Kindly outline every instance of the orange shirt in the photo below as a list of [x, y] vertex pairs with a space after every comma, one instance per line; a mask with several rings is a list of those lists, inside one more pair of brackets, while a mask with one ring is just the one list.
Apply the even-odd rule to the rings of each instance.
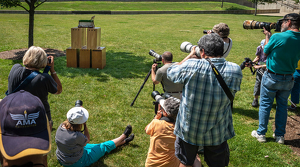
[[153, 119], [146, 130], [146, 134], [150, 135], [150, 145], [147, 158], [146, 160], [145, 167], [178, 167], [180, 163], [179, 159], [175, 156], [175, 147], [174, 142], [175, 144], [176, 137], [173, 133], [175, 125], [172, 123], [167, 122], [163, 120]]

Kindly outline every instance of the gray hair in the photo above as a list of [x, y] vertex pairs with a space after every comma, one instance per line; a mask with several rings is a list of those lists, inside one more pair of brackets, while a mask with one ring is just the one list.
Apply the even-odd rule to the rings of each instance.
[[35, 68], [40, 69], [46, 67], [47, 63], [47, 56], [45, 52], [42, 48], [34, 46], [31, 46], [27, 51], [24, 56], [23, 59], [23, 64], [27, 67]]
[[173, 58], [173, 56], [171, 52], [166, 51], [166, 52], [163, 53], [162, 56], [163, 59], [168, 62], [172, 62]]
[[203, 49], [204, 49], [204, 53], [208, 56], [214, 57], [218, 57], [223, 55], [224, 46], [224, 42], [222, 38], [217, 34], [216, 33], [212, 33], [212, 34], [205, 35], [199, 39], [198, 44], [200, 51]]
[[174, 119], [175, 121], [178, 113], [180, 102], [180, 100], [176, 98], [172, 97], [170, 97], [166, 99], [164, 103], [164, 108], [166, 112], [168, 115], [168, 117]]

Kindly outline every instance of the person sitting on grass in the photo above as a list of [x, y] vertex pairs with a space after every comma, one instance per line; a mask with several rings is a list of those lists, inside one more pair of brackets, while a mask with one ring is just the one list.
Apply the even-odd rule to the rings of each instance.
[[[67, 116], [67, 120], [62, 123], [58, 128], [56, 132], [55, 141], [57, 145], [56, 155], [58, 160], [61, 165], [71, 167], [82, 167], [89, 166], [99, 160], [103, 156], [113, 150], [117, 147], [124, 144], [131, 142], [134, 138], [134, 134], [131, 134], [132, 130], [132, 126], [128, 125], [122, 135], [115, 139], [98, 144], [89, 144], [90, 138], [89, 132], [86, 123], [88, 119], [89, 115], [88, 111], [82, 107], [74, 107], [68, 111]], [[83, 134], [81, 132], [82, 127], [84, 127]]]
[[[175, 147], [174, 142], [175, 144], [176, 137], [173, 133], [176, 119], [180, 104], [180, 100], [171, 96], [170, 98], [166, 99], [162, 107], [160, 104], [158, 109], [157, 114], [151, 122], [145, 127], [145, 131], [150, 137], [150, 145], [145, 165], [145, 167], [157, 167], [161, 166], [168, 167], [179, 167], [180, 163], [179, 159], [175, 155]], [[194, 163], [194, 167], [201, 167], [201, 162], [199, 157], [197, 156]]]

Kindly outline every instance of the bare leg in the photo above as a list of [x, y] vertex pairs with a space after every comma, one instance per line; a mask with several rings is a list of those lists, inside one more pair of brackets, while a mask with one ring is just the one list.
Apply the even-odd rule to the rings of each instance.
[[115, 144], [116, 146], [117, 147], [121, 145], [125, 144], [126, 135], [122, 134], [121, 136], [117, 138], [112, 140]]
[[197, 154], [194, 162], [194, 163], [192, 167], [202, 167], [201, 160], [199, 156]]

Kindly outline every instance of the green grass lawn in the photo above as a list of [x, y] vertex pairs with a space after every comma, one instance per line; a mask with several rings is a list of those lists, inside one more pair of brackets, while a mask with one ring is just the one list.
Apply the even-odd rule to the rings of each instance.
[[[95, 25], [101, 28], [101, 45], [107, 47], [106, 66], [103, 70], [72, 68], [66, 68], [66, 57], [55, 58], [55, 68], [63, 86], [63, 92], [59, 95], [48, 95], [55, 129], [52, 133], [52, 150], [48, 156], [48, 164], [52, 167], [60, 166], [54, 153], [56, 149], [55, 138], [55, 130], [66, 118], [66, 113], [74, 104], [77, 99], [81, 99], [85, 108], [89, 111], [90, 117], [87, 123], [89, 127], [91, 138], [91, 143], [103, 142], [117, 137], [122, 134], [126, 125], [131, 124], [133, 128], [133, 132], [136, 136], [133, 142], [127, 146], [119, 148], [99, 160], [93, 167], [117, 167], [144, 166], [149, 144], [149, 136], [145, 134], [144, 127], [153, 119], [154, 113], [153, 99], [151, 98], [152, 86], [151, 78], [148, 80], [132, 107], [130, 106], [152, 65], [153, 57], [148, 54], [150, 48], [161, 54], [165, 51], [171, 51], [174, 56], [174, 61], [181, 61], [187, 54], [180, 51], [179, 47], [182, 42], [188, 41], [194, 44], [203, 36], [202, 31], [211, 29], [214, 25], [223, 22], [227, 23], [231, 29], [230, 37], [233, 41], [233, 47], [227, 59], [240, 65], [245, 57], [254, 58], [257, 47], [264, 36], [260, 30], [244, 30], [242, 25], [245, 20], [255, 20], [269, 22], [276, 22], [279, 17], [228, 14], [224, 15], [196, 15], [192, 14], [188, 15], [183, 14], [157, 15], [95, 15]], [[260, 143], [251, 137], [251, 131], [258, 128], [258, 109], [251, 107], [255, 78], [246, 67], [243, 71], [243, 79], [240, 92], [236, 94], [234, 103], [233, 120], [236, 136], [228, 141], [231, 153], [229, 166], [239, 167], [244, 166], [259, 166], [263, 167], [286, 166], [300, 166], [299, 157], [294, 154], [288, 145], [278, 145], [272, 138], [272, 127], [275, 116], [275, 105], [272, 109], [266, 143]], [[78, 20], [91, 18], [92, 15], [35, 15], [34, 45], [42, 47], [64, 50], [71, 46], [71, 28], [78, 26]], [[27, 47], [28, 21], [28, 15], [18, 14], [0, 14], [0, 52], [3, 51]], [[21, 62], [20, 60], [0, 60], [0, 93], [0, 98], [5, 98], [4, 93], [7, 89], [7, 78], [12, 65]], [[155, 89], [162, 93], [162, 89], [159, 84]], [[200, 156], [205, 167], [204, 157]], [[295, 114], [289, 112], [289, 116]]]
[[[125, 2], [103, 1], [69, 1], [67, 2], [46, 2], [37, 8], [36, 10], [65, 11], [103, 11], [107, 10], [118, 11], [127, 10], [131, 11], [158, 10], [167, 10], [165, 11], [174, 10], [253, 10], [253, 8], [248, 7], [233, 3], [223, 2], [223, 8], [221, 8], [221, 2], [163, 2]], [[23, 10], [23, 8], [19, 7], [9, 8], [9, 10]], [[23, 2], [24, 6], [29, 6], [24, 2]], [[1, 10], [7, 10], [5, 8]]]

